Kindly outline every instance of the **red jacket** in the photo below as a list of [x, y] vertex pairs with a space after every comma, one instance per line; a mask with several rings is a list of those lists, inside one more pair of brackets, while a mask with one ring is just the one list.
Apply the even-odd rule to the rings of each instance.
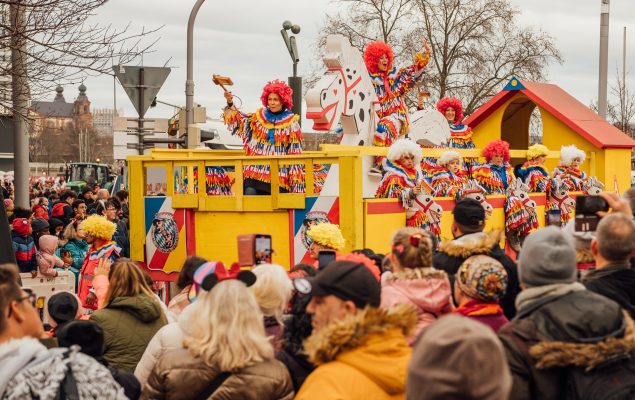
[[46, 220], [47, 221], [49, 221], [49, 214], [48, 212], [43, 206], [39, 205], [34, 205], [32, 208], [33, 214], [33, 218], [42, 218]]

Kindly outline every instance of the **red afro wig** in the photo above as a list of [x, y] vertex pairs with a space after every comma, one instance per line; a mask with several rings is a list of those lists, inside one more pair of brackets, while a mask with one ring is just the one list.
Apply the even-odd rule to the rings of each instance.
[[280, 98], [282, 103], [283, 109], [290, 110], [293, 108], [293, 101], [292, 97], [293, 91], [285, 82], [279, 80], [275, 80], [267, 83], [263, 89], [261, 97], [261, 101], [264, 107], [268, 107], [268, 98], [269, 94], [273, 93], [277, 94]]
[[488, 144], [483, 150], [483, 155], [489, 163], [494, 155], [501, 154], [504, 156], [504, 162], [508, 162], [510, 160], [509, 143], [505, 141], [501, 140], [494, 140]]
[[367, 70], [371, 73], [376, 74], [380, 72], [378, 68], [378, 62], [382, 55], [387, 55], [388, 59], [388, 64], [387, 71], [390, 71], [392, 68], [394, 56], [391, 47], [383, 41], [376, 41], [368, 44], [364, 52], [364, 59], [366, 66]]
[[454, 122], [455, 124], [461, 122], [463, 119], [463, 110], [461, 102], [459, 99], [452, 97], [447, 97], [439, 100], [437, 106], [437, 110], [445, 116], [445, 111], [446, 113], [447, 108], [452, 107], [455, 111], [455, 117]]

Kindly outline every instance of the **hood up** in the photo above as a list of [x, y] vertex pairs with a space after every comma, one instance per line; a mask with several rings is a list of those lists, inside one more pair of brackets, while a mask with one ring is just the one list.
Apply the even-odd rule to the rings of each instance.
[[446, 253], [451, 256], [463, 258], [467, 258], [473, 255], [484, 254], [489, 253], [501, 240], [501, 230], [495, 230], [490, 232], [479, 232], [465, 235], [453, 240], [442, 242], [439, 246], [439, 251]]
[[161, 317], [162, 315], [162, 310], [160, 304], [158, 304], [158, 300], [147, 295], [142, 294], [132, 297], [118, 297], [105, 307], [111, 309], [117, 309], [129, 313], [139, 320], [145, 323], [151, 322]]

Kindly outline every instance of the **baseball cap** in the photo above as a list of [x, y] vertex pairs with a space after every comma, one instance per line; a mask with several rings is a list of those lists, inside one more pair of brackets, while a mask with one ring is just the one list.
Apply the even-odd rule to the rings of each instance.
[[345, 301], [351, 301], [359, 308], [363, 308], [367, 305], [374, 307], [379, 307], [381, 288], [380, 284], [371, 271], [362, 263], [350, 261], [336, 261], [330, 263], [313, 277], [301, 278], [294, 280], [294, 286], [299, 293], [321, 296], [333, 295]]
[[484, 208], [476, 199], [466, 198], [457, 202], [453, 211], [454, 219], [456, 223], [468, 227], [475, 227], [484, 226], [486, 217]]

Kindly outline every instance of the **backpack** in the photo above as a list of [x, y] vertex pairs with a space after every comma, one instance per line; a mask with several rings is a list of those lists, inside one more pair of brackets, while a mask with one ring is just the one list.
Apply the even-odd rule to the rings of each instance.
[[55, 217], [64, 216], [64, 208], [66, 204], [62, 202], [57, 202], [53, 207], [52, 212], [52, 216]]
[[633, 359], [632, 354], [620, 354], [608, 359], [591, 370], [587, 372], [584, 367], [570, 367], [567, 374], [566, 400], [626, 400], [635, 399], [635, 359]]

